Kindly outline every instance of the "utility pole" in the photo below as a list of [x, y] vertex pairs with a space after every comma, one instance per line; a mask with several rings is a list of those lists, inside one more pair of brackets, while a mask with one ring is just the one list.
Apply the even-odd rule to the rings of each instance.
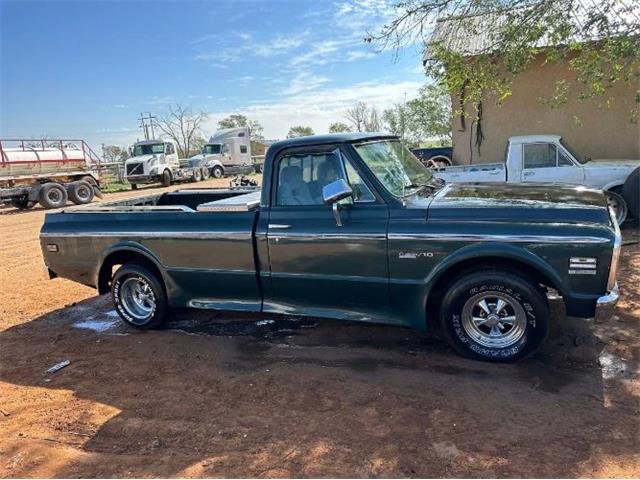
[[[140, 127], [143, 131], [145, 140], [155, 139], [155, 132], [154, 127], [155, 125], [154, 120], [157, 118], [154, 116], [152, 116], [150, 112], [147, 112], [147, 116], [145, 117], [144, 113], [141, 113], [139, 119], [140, 123]], [[149, 133], [152, 133], [150, 138]]]

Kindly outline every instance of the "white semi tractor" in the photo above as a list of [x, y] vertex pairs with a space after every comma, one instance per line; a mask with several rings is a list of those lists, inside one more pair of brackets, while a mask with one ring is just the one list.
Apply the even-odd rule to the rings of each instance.
[[198, 166], [183, 167], [177, 153], [178, 151], [176, 143], [172, 140], [151, 140], [136, 141], [129, 149], [131, 156], [125, 163], [125, 178], [131, 185], [134, 190], [141, 184], [160, 183], [164, 186], [168, 186], [175, 182], [186, 181], [199, 181], [209, 178], [209, 169]]
[[203, 147], [201, 153], [190, 158], [188, 164], [192, 167], [206, 167], [214, 178], [220, 178], [226, 175], [243, 175], [253, 172], [255, 167], [252, 162], [251, 153], [250, 131], [248, 127], [240, 127], [238, 128], [224, 129], [215, 132]]
[[102, 197], [100, 189], [100, 159], [83, 140], [17, 139], [19, 140], [0, 140], [0, 204], [9, 205], [19, 209], [29, 209], [38, 203], [47, 209], [64, 207], [69, 200], [76, 204], [90, 203], [95, 196]]

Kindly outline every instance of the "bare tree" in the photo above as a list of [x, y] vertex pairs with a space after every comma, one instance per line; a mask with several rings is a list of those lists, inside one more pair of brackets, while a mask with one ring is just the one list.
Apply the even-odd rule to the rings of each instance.
[[189, 156], [196, 141], [201, 135], [201, 128], [203, 123], [209, 116], [203, 112], [194, 112], [190, 106], [178, 103], [169, 106], [167, 112], [158, 118], [158, 127], [162, 133], [177, 143], [180, 157], [185, 158]]
[[347, 109], [345, 113], [345, 117], [352, 125], [356, 132], [360, 132], [365, 131], [365, 125], [368, 108], [367, 103], [360, 101], [355, 104], [351, 107]]

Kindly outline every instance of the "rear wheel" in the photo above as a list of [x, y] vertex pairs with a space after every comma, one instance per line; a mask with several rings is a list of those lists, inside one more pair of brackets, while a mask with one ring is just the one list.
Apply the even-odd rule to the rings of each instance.
[[613, 191], [606, 191], [605, 194], [607, 201], [609, 207], [613, 209], [618, 223], [620, 225], [625, 221], [628, 213], [627, 205], [625, 200], [620, 194]]
[[133, 263], [124, 265], [114, 274], [111, 284], [111, 295], [116, 310], [125, 323], [140, 329], [152, 329], [161, 327], [166, 320], [168, 309], [166, 296], [160, 278], [147, 267]]
[[504, 362], [519, 360], [534, 352], [547, 336], [549, 311], [546, 299], [536, 283], [524, 276], [506, 271], [486, 270], [473, 273], [461, 277], [452, 284], [442, 302], [441, 313], [441, 321], [445, 337], [452, 347], [461, 355], [478, 360]]
[[94, 198], [94, 193], [93, 186], [86, 181], [81, 180], [70, 183], [67, 188], [68, 196], [70, 200], [74, 203], [79, 205], [83, 204], [87, 204], [91, 202]]
[[212, 176], [217, 179], [222, 178], [222, 177], [224, 174], [223, 168], [220, 166], [214, 166], [212, 170]]
[[165, 170], [163, 173], [162, 178], [162, 185], [165, 187], [167, 187], [171, 185], [172, 178], [171, 173], [169, 170]]
[[58, 183], [51, 182], [43, 185], [40, 190], [39, 197], [39, 202], [43, 207], [48, 209], [61, 208], [66, 205], [68, 197], [66, 189]]
[[630, 212], [636, 219], [640, 219], [640, 166], [632, 172], [626, 180], [622, 189], [622, 194], [626, 202]]
[[202, 179], [205, 180], [209, 179], [211, 175], [210, 170], [209, 171], [208, 167], [202, 167]]
[[200, 168], [197, 167], [193, 169], [193, 180], [196, 182], [200, 182], [202, 179], [202, 172]]
[[138, 189], [138, 185], [134, 183], [132, 185], [131, 183], [131, 188], [132, 190], [136, 190]]

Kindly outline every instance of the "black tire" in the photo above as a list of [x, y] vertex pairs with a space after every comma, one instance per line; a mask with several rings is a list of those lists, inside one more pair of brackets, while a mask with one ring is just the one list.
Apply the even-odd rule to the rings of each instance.
[[202, 181], [202, 172], [200, 168], [197, 167], [193, 169], [193, 180], [194, 182], [198, 182]]
[[212, 172], [212, 177], [217, 179], [222, 178], [224, 174], [224, 170], [223, 169], [221, 166], [214, 166], [212, 169], [211, 174]]
[[132, 190], [136, 190], [138, 189], [138, 185], [134, 183], [131, 184], [131, 188]]
[[[166, 296], [161, 280], [148, 267], [135, 263], [124, 265], [116, 271], [111, 282], [111, 297], [116, 310], [123, 321], [133, 327], [146, 330], [160, 328], [166, 321], [168, 314], [168, 308]], [[141, 292], [137, 297], [135, 292]]]
[[[498, 270], [481, 270], [459, 277], [449, 288], [442, 301], [440, 319], [444, 335], [448, 342], [459, 354], [472, 359], [496, 362], [509, 362], [522, 359], [536, 351], [547, 336], [549, 319], [549, 307], [545, 296], [537, 284], [522, 274]], [[506, 303], [498, 313], [499, 299]]]
[[209, 179], [211, 175], [210, 170], [207, 168], [209, 167], [202, 167], [201, 169], [202, 179], [205, 180]]
[[68, 199], [68, 195], [66, 189], [61, 184], [50, 182], [42, 186], [39, 193], [39, 202], [45, 209], [61, 208], [65, 206]]
[[94, 190], [92, 185], [86, 181], [81, 180], [70, 183], [67, 188], [68, 198], [74, 203], [79, 205], [86, 204], [90, 203], [94, 198]]
[[25, 195], [11, 199], [11, 205], [16, 208], [22, 210], [30, 209], [34, 206], [36, 202], [30, 201], [29, 202], [28, 195]]
[[172, 178], [171, 173], [169, 170], [165, 170], [163, 173], [162, 178], [162, 185], [165, 187], [167, 187], [171, 185]]
[[638, 167], [629, 175], [624, 184], [622, 190], [622, 195], [626, 202], [629, 211], [634, 218], [640, 219], [640, 167]]
[[98, 186], [98, 183], [94, 177], [90, 175], [84, 175], [81, 180], [85, 181], [91, 185], [94, 186]]

